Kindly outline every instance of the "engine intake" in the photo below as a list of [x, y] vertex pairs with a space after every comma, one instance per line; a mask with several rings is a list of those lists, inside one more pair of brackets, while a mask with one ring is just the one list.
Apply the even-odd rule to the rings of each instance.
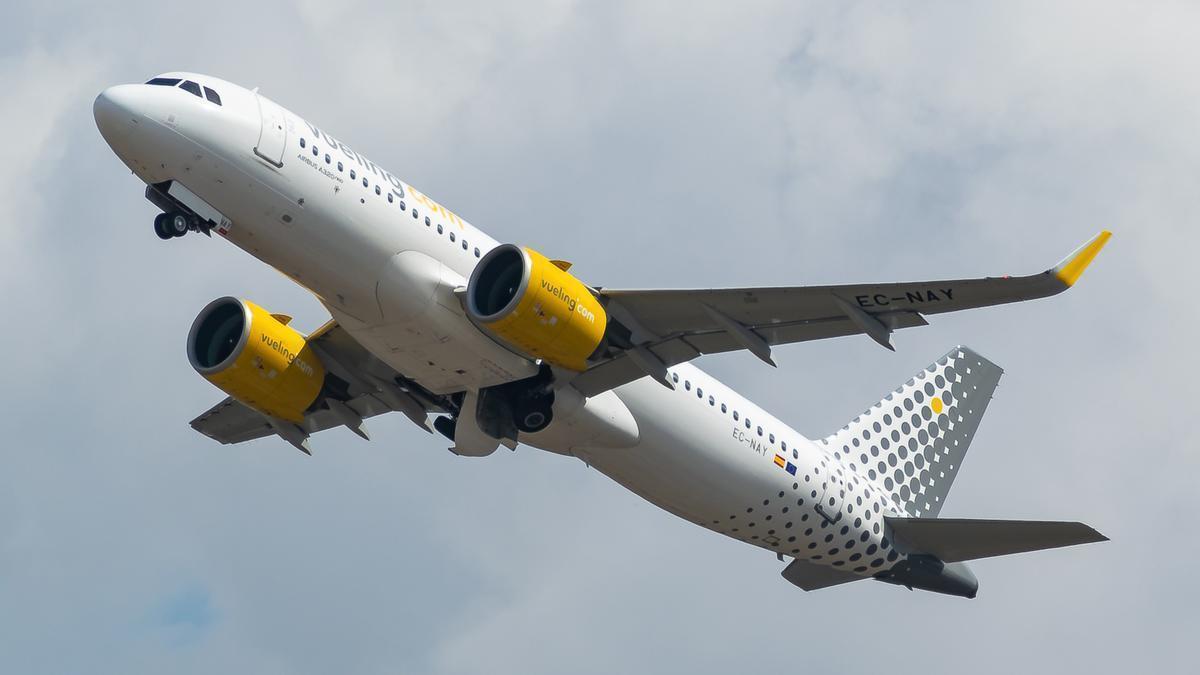
[[608, 321], [604, 307], [585, 284], [566, 271], [565, 267], [532, 249], [506, 244], [491, 250], [474, 269], [467, 290], [467, 313], [477, 324], [524, 355], [576, 371], [586, 370], [588, 358], [594, 354], [603, 340]]
[[190, 363], [197, 372], [230, 396], [262, 413], [298, 423], [303, 421], [304, 414], [317, 398], [324, 383], [326, 370], [304, 336], [281, 320], [254, 303], [231, 297], [222, 297], [208, 304], [195, 319], [188, 336], [187, 351]]

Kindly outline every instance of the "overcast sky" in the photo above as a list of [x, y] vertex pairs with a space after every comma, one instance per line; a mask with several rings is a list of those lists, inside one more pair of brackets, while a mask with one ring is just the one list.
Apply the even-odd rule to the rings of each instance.
[[[1200, 528], [1197, 523], [1197, 217], [1200, 213], [1200, 7], [1186, 2], [549, 2], [53, 3], [11, 0], [0, 6], [0, 108], [5, 162], [0, 163], [0, 307], [3, 311], [0, 466], [0, 672], [358, 673], [871, 672], [1190, 672], [1195, 666]], [[1112, 538], [1109, 543], [973, 563], [982, 588], [973, 602], [867, 582], [807, 594], [786, 583], [773, 556], [662, 513], [579, 462], [524, 447], [482, 459], [459, 458], [398, 415], [371, 421], [372, 444], [339, 429], [314, 437], [311, 459], [276, 439], [225, 448], [192, 432], [186, 422], [224, 396], [192, 371], [183, 352], [189, 323], [206, 302], [225, 293], [248, 297], [311, 330], [327, 317], [305, 291], [221, 239], [157, 240], [141, 185], [103, 143], [91, 116], [100, 89], [170, 70], [207, 72], [261, 91], [348, 142], [494, 236], [573, 261], [585, 281], [608, 287], [746, 286], [927, 279], [1042, 271], [1103, 227], [1116, 235], [1076, 289], [1050, 300], [949, 316], [896, 336], [894, 355], [862, 336], [779, 348], [777, 371], [744, 354], [698, 362], [810, 437], [828, 433], [955, 344], [968, 344], [1007, 369], [942, 516], [1084, 520]]]

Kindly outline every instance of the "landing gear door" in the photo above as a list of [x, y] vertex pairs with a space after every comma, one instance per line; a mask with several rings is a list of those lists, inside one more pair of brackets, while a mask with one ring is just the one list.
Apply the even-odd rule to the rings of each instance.
[[286, 146], [286, 125], [283, 111], [278, 105], [259, 94], [256, 94], [261, 120], [260, 136], [254, 150], [255, 154], [277, 167], [283, 167], [282, 157]]

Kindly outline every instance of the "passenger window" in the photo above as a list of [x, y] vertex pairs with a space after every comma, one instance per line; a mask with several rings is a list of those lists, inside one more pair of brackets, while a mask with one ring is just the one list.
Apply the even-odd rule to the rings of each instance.
[[426, 226], [430, 226], [431, 222], [429, 217], [427, 215], [424, 219]]
[[399, 207], [402, 211], [406, 209], [405, 203], [402, 199], [399, 203]]
[[735, 410], [732, 415], [734, 420], [736, 421], [739, 419], [739, 415], [738, 411]]
[[751, 422], [750, 418], [745, 418], [744, 423], [745, 421], [745, 428], [750, 429], [752, 425]]
[[467, 251], [469, 248], [467, 240], [463, 239], [461, 243], [463, 251]]
[[698, 398], [703, 398], [703, 392], [702, 388], [698, 387], [697, 388], [697, 394]]
[[454, 232], [450, 232], [449, 237], [449, 239], [452, 243], [456, 240], [456, 236]]
[[350, 171], [350, 179], [355, 181], [356, 177], [356, 172], [353, 168]]
[[443, 232], [443, 228], [442, 224], [438, 223], [437, 228], [436, 227], [438, 234], [442, 234]]
[[394, 199], [393, 195], [390, 191], [387, 196], [387, 200], [389, 203], [393, 203]]
[[[769, 442], [773, 444], [774, 442], [775, 444], [775, 439], [774, 434], [770, 434], [769, 437]], [[786, 451], [786, 448], [783, 449]]]
[[301, 136], [299, 143], [301, 148], [305, 148], [306, 146], [306, 140], [302, 137]]
[[317, 146], [313, 146], [312, 149], [312, 153], [314, 157], [319, 155], [319, 150]]
[[760, 425], [758, 428], [757, 426], [757, 435], [761, 437], [762, 435], [763, 437], [763, 429]]
[[340, 160], [337, 164], [337, 168], [340, 173], [344, 170], [343, 164]]
[[720, 407], [720, 409], [723, 414], [727, 413], [727, 408], [726, 404], [722, 403]]
[[[673, 373], [671, 377], [674, 384], [679, 382], [679, 377], [677, 373]], [[439, 224], [439, 228], [440, 230], [440, 226]]]
[[708, 399], [708, 402], [710, 406], [715, 406], [715, 399], [711, 394]]
[[329, 154], [325, 154], [324, 160], [325, 159], [325, 164], [330, 164], [331, 162], [331, 157]]
[[363, 187], [369, 187], [369, 183], [367, 178], [364, 176], [362, 179], [362, 183]]
[[479, 258], [481, 254], [480, 250], [477, 246], [474, 250], [474, 257]]
[[376, 196], [381, 195], [381, 189], [379, 185], [375, 185], [375, 192]]
[[691, 386], [690, 381], [685, 380], [685, 388], [686, 392], [691, 390]]
[[212, 89], [208, 87], [204, 87], [204, 91], [207, 99], [220, 107], [222, 104], [221, 99], [217, 92]]
[[[786, 454], [787, 450], [787, 443], [782, 441], [781, 446], [782, 449]], [[773, 436], [772, 438], [772, 443], [773, 441]]]
[[180, 86], [180, 88], [198, 97], [202, 97], [200, 86], [194, 82], [189, 80], [183, 82]]
[[411, 212], [413, 219], [418, 219], [419, 215], [418, 214], [418, 210], [414, 207]]
[[156, 77], [146, 82], [147, 85], [153, 85], [173, 87], [181, 81], [177, 78], [160, 78]]
[[795, 449], [793, 449], [792, 452], [793, 458], [796, 460], [798, 460], [798, 451]]

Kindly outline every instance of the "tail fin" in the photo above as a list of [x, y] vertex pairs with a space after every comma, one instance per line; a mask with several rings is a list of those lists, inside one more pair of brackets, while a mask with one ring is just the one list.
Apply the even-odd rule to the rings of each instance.
[[1001, 368], [968, 348], [959, 345], [834, 434], [822, 440], [830, 451], [840, 454], [853, 470], [873, 483], [910, 517], [934, 517], [939, 513], [981, 419], [1003, 372]]
[[1087, 525], [1077, 522], [987, 520], [967, 519], [898, 518], [885, 517], [886, 522], [893, 532], [897, 545], [915, 554], [931, 555], [946, 563], [960, 562], [982, 558], [1090, 543], [1108, 541], [1106, 537]]

